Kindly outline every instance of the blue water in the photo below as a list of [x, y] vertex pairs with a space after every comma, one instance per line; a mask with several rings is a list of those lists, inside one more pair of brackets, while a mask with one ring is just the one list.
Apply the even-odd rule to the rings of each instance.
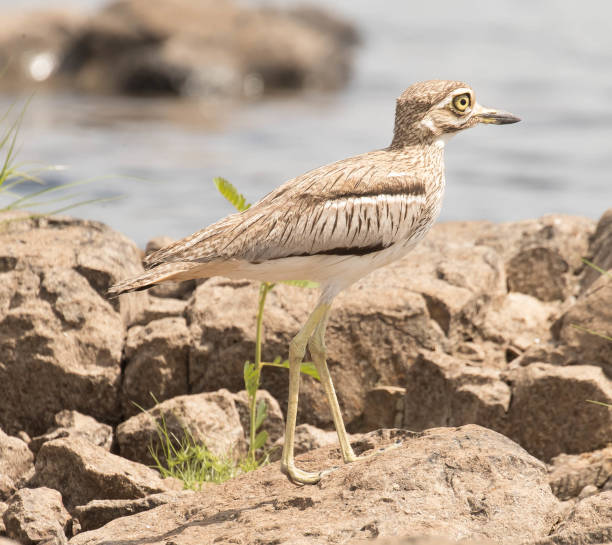
[[[354, 77], [346, 88], [334, 94], [310, 93], [247, 104], [219, 106], [196, 102], [143, 101], [75, 95], [36, 95], [28, 110], [22, 130], [21, 160], [69, 167], [50, 176], [55, 183], [97, 176], [98, 181], [81, 189], [84, 198], [122, 194], [122, 200], [79, 208], [71, 213], [105, 222], [143, 244], [156, 235], [185, 236], [232, 211], [211, 185], [213, 176], [222, 175], [234, 182], [253, 201], [281, 183], [309, 169], [357, 153], [386, 146], [391, 138], [394, 100], [411, 82], [429, 78], [461, 79], [472, 85], [481, 103], [511, 111], [523, 118], [523, 122], [509, 127], [483, 126], [459, 135], [446, 146], [447, 192], [442, 219], [467, 219], [514, 220], [559, 212], [597, 217], [612, 204], [612, 5], [604, 0], [576, 4], [569, 1], [440, 1], [428, 3], [399, 0], [344, 0], [333, 2], [333, 10], [356, 23], [364, 39], [356, 53]], [[15, 98], [0, 95], [0, 108], [5, 108]], [[0, 0], [0, 8], [16, 4]], [[19, 5], [43, 4], [32, 0]], [[90, 7], [102, 2], [88, 1]]]

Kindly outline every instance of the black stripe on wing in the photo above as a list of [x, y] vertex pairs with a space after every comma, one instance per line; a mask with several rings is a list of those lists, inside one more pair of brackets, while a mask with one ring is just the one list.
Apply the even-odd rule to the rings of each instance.
[[[307, 257], [320, 255], [341, 256], [363, 256], [381, 251], [393, 245], [391, 244], [386, 246], [381, 243], [375, 245], [365, 246], [339, 247], [331, 249], [318, 251], [310, 253], [307, 252], [284, 255], [275, 257], [270, 259], [271, 260], [281, 259], [293, 257]], [[259, 264], [263, 261], [251, 261], [252, 264]]]

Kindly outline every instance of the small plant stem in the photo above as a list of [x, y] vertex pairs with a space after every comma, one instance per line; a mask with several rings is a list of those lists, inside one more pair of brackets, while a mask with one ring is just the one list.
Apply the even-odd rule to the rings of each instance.
[[253, 446], [255, 443], [256, 431], [256, 404], [257, 406], [256, 394], [259, 387], [260, 373], [263, 365], [261, 359], [261, 350], [263, 327], [263, 316], [265, 303], [268, 292], [274, 287], [274, 283], [264, 282], [260, 286], [256, 329], [255, 352], [255, 356], [256, 382], [257, 386], [253, 392], [249, 392], [250, 432], [249, 455], [253, 462], [255, 462], [255, 450]]

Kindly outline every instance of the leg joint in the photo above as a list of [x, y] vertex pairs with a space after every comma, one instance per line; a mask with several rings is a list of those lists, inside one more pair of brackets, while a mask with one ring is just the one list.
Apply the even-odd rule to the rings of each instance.
[[308, 347], [312, 357], [316, 360], [324, 360], [326, 357], [326, 347], [323, 338], [320, 336], [315, 334], [311, 338], [308, 343]]

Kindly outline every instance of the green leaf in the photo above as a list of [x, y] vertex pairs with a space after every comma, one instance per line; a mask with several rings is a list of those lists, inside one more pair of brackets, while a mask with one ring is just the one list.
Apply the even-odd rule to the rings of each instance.
[[[320, 381], [320, 377], [316, 368], [312, 362], [302, 362], [300, 369], [301, 373], [308, 375]], [[273, 362], [262, 362], [262, 366], [269, 366], [289, 369], [289, 360], [280, 361], [280, 358], [277, 357]]]
[[319, 283], [307, 280], [288, 280], [286, 281], [282, 281], [282, 283], [302, 288], [306, 288], [310, 289], [317, 288], [319, 287]]
[[251, 363], [247, 361], [244, 366], [244, 371], [243, 371], [245, 387], [249, 396], [253, 398], [256, 394], [259, 384], [259, 379], [260, 371], [256, 368], [255, 364]]
[[586, 400], [587, 402], [598, 405], [606, 407], [611, 410], [612, 410], [612, 404], [609, 404], [604, 402], [593, 400]]
[[247, 210], [250, 206], [250, 204], [246, 203], [246, 198], [227, 180], [221, 177], [215, 177], [213, 181], [216, 187], [223, 197], [228, 201], [240, 212]]
[[612, 341], [612, 337], [606, 335], [601, 333], [581, 326], [576, 324], [569, 324], [574, 328], [592, 335], [597, 336], [609, 341]]
[[254, 445], [253, 446], [253, 450], [256, 450], [262, 448], [265, 444], [267, 440], [268, 436], [267, 432], [264, 430], [258, 433], [255, 439]]
[[255, 429], [257, 430], [261, 426], [265, 419], [267, 415], [267, 405], [264, 400], [260, 400], [257, 405], [255, 421]]
[[603, 275], [609, 275], [611, 271], [608, 271], [596, 265], [587, 259], [586, 258], [582, 258], [582, 262], [593, 269], [599, 273]]

